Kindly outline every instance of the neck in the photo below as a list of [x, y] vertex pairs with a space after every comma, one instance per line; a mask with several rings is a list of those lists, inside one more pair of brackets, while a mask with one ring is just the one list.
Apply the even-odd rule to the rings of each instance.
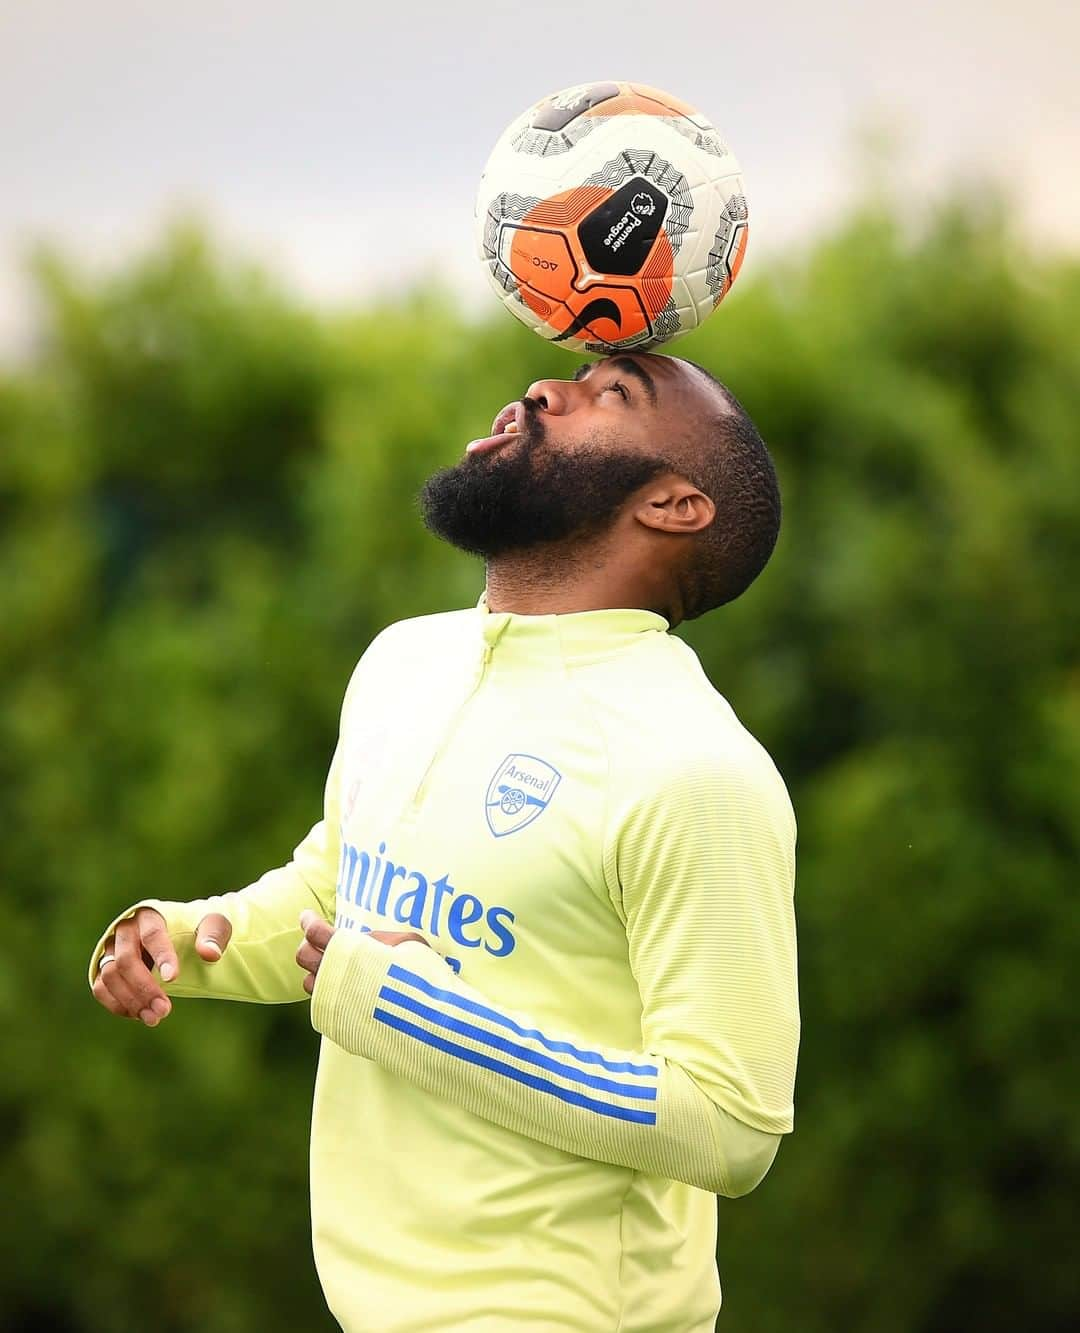
[[490, 560], [487, 565], [487, 605], [491, 611], [525, 615], [547, 615], [632, 607], [658, 612], [674, 626], [681, 617], [681, 608], [648, 579], [629, 560], [616, 558], [608, 542], [558, 545], [508, 553]]

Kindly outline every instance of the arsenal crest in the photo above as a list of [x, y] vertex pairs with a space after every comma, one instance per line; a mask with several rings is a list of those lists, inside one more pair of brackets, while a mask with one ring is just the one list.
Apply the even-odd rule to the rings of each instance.
[[532, 755], [511, 753], [500, 765], [488, 786], [485, 802], [485, 812], [489, 828], [494, 836], [501, 837], [520, 830], [538, 818], [546, 808], [561, 780], [561, 774], [549, 763]]

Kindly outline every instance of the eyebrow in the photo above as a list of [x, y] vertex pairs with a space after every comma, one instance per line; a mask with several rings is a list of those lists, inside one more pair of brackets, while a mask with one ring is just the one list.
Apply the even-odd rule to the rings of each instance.
[[[618, 356], [607, 359], [605, 364], [636, 379], [642, 386], [652, 406], [657, 405], [657, 395], [654, 380], [640, 364], [628, 356]], [[575, 382], [585, 378], [598, 362], [581, 364], [575, 372], [573, 378]]]

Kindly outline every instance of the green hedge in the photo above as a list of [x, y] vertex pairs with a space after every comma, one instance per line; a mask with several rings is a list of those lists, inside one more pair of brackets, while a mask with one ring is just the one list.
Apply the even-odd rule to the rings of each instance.
[[[316, 817], [341, 694], [354, 659], [387, 621], [476, 600], [482, 571], [424, 534], [413, 499], [419, 483], [537, 377], [568, 374], [575, 363], [496, 312], [471, 323], [439, 292], [332, 318], [303, 309], [268, 280], [179, 227], [150, 256], [109, 280], [83, 278], [54, 256], [39, 259], [40, 339], [30, 360], [0, 371], [0, 864], [6, 927], [0, 982], [6, 1060], [0, 1088], [0, 1186], [7, 1201], [0, 1251], [0, 1323], [4, 1328], [225, 1333], [332, 1326], [316, 1289], [307, 1228], [305, 1143], [316, 1043], [304, 1012], [183, 1003], [158, 1031], [117, 1023], [90, 1001], [83, 969], [100, 926], [141, 894], [186, 898], [238, 886], [280, 861]], [[905, 1333], [1068, 1328], [1080, 1302], [1074, 1243], [1080, 1131], [1073, 975], [1080, 958], [1076, 889], [1080, 833], [1080, 262], [1031, 253], [985, 199], [947, 206], [911, 237], [909, 217], [866, 210], [797, 259], [754, 262], [719, 316], [677, 349], [715, 369], [744, 401], [773, 447], [785, 494], [785, 528], [772, 566], [743, 601], [686, 629], [717, 685], [778, 760], [800, 816], [799, 919], [804, 1025], [795, 1132], [757, 1193], [719, 1208], [726, 1333]]]

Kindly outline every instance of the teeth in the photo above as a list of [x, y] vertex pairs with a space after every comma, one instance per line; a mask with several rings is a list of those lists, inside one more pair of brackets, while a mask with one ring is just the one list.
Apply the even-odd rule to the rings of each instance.
[[505, 428], [505, 433], [518, 433], [518, 426], [516, 421], [510, 421]]

